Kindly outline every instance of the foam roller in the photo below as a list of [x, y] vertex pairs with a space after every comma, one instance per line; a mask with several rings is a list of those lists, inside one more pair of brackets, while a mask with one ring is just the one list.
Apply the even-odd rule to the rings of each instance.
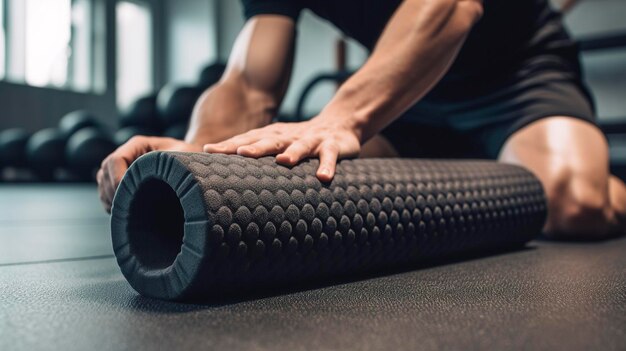
[[132, 287], [141, 294], [159, 299], [178, 300], [204, 299], [251, 292], [259, 288], [273, 288], [376, 270], [404, 266], [457, 254], [520, 247], [539, 233], [546, 217], [546, 203], [541, 184], [531, 173], [520, 167], [488, 161], [448, 161], [405, 159], [361, 159], [340, 161], [332, 183], [321, 183], [315, 176], [318, 160], [308, 160], [292, 168], [277, 165], [272, 157], [253, 159], [238, 156], [197, 153], [151, 152], [135, 161], [122, 180], [113, 202], [111, 223], [114, 251], [122, 272]]

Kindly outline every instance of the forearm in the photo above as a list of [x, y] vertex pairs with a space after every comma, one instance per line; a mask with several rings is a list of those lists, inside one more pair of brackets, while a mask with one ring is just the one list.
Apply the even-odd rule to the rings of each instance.
[[427, 93], [443, 76], [455, 58], [472, 26], [482, 16], [482, 6], [478, 0], [407, 0], [400, 7], [390, 21], [366, 64], [343, 85], [321, 115], [327, 115], [331, 118], [343, 118], [357, 130], [362, 143], [384, 128]]
[[292, 68], [295, 42], [295, 25], [292, 19], [280, 16], [268, 15], [261, 15], [247, 22], [234, 44], [226, 73], [220, 82], [203, 94], [195, 107], [186, 141], [198, 145], [217, 142], [258, 127], [268, 124], [275, 115], [285, 94]]
[[194, 109], [189, 128], [185, 141], [193, 144], [200, 145], [222, 141], [233, 136], [261, 126], [267, 125], [275, 114], [278, 105], [272, 96], [245, 86], [245, 84], [236, 80], [221, 82], [209, 89], [201, 96]]

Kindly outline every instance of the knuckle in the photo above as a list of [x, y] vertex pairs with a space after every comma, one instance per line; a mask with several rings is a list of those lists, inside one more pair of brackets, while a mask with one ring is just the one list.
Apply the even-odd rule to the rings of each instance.
[[113, 155], [109, 155], [101, 162], [100, 166], [101, 170], [104, 169], [106, 169], [107, 166], [110, 162], [113, 157]]
[[130, 144], [141, 143], [145, 141], [147, 137], [140, 135], [136, 135], [132, 137], [131, 137], [128, 142]]
[[311, 140], [308, 139], [298, 140], [298, 145], [301, 149], [303, 152], [310, 153], [312, 149], [311, 144]]
[[339, 148], [337, 144], [333, 142], [328, 142], [323, 145], [322, 150], [323, 150], [330, 153], [338, 153]]

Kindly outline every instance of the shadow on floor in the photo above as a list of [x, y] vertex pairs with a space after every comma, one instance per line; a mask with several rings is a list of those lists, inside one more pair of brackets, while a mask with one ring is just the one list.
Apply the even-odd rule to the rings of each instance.
[[87, 298], [93, 302], [107, 303], [117, 308], [128, 309], [145, 313], [164, 314], [172, 314], [189, 313], [203, 310], [207, 310], [257, 300], [292, 294], [362, 281], [414, 271], [456, 264], [485, 258], [532, 251], [538, 248], [533, 242], [525, 246], [506, 250], [499, 250], [450, 256], [446, 258], [433, 260], [415, 264], [335, 277], [329, 279], [317, 280], [279, 288], [265, 288], [249, 293], [236, 294], [225, 297], [214, 297], [198, 301], [186, 302], [176, 302], [159, 300], [142, 296], [135, 292], [124, 279], [102, 282], [82, 288], [77, 292], [82, 299]]

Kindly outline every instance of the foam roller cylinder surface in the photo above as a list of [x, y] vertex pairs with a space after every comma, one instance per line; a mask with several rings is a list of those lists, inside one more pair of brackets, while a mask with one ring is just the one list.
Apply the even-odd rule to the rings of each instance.
[[143, 156], [134, 163], [124, 177], [114, 199], [111, 218], [113, 247], [122, 272], [134, 289], [145, 296], [173, 300], [200, 299], [252, 291], [257, 288], [282, 287], [297, 283], [410, 264], [457, 254], [522, 246], [540, 232], [546, 216], [546, 204], [541, 184], [531, 173], [520, 167], [488, 161], [450, 161], [399, 159], [361, 159], [340, 161], [334, 180], [328, 184], [321, 183], [315, 176], [318, 160], [308, 160], [292, 168], [277, 165], [272, 157], [253, 159], [232, 155], [192, 153], [154, 152]]

